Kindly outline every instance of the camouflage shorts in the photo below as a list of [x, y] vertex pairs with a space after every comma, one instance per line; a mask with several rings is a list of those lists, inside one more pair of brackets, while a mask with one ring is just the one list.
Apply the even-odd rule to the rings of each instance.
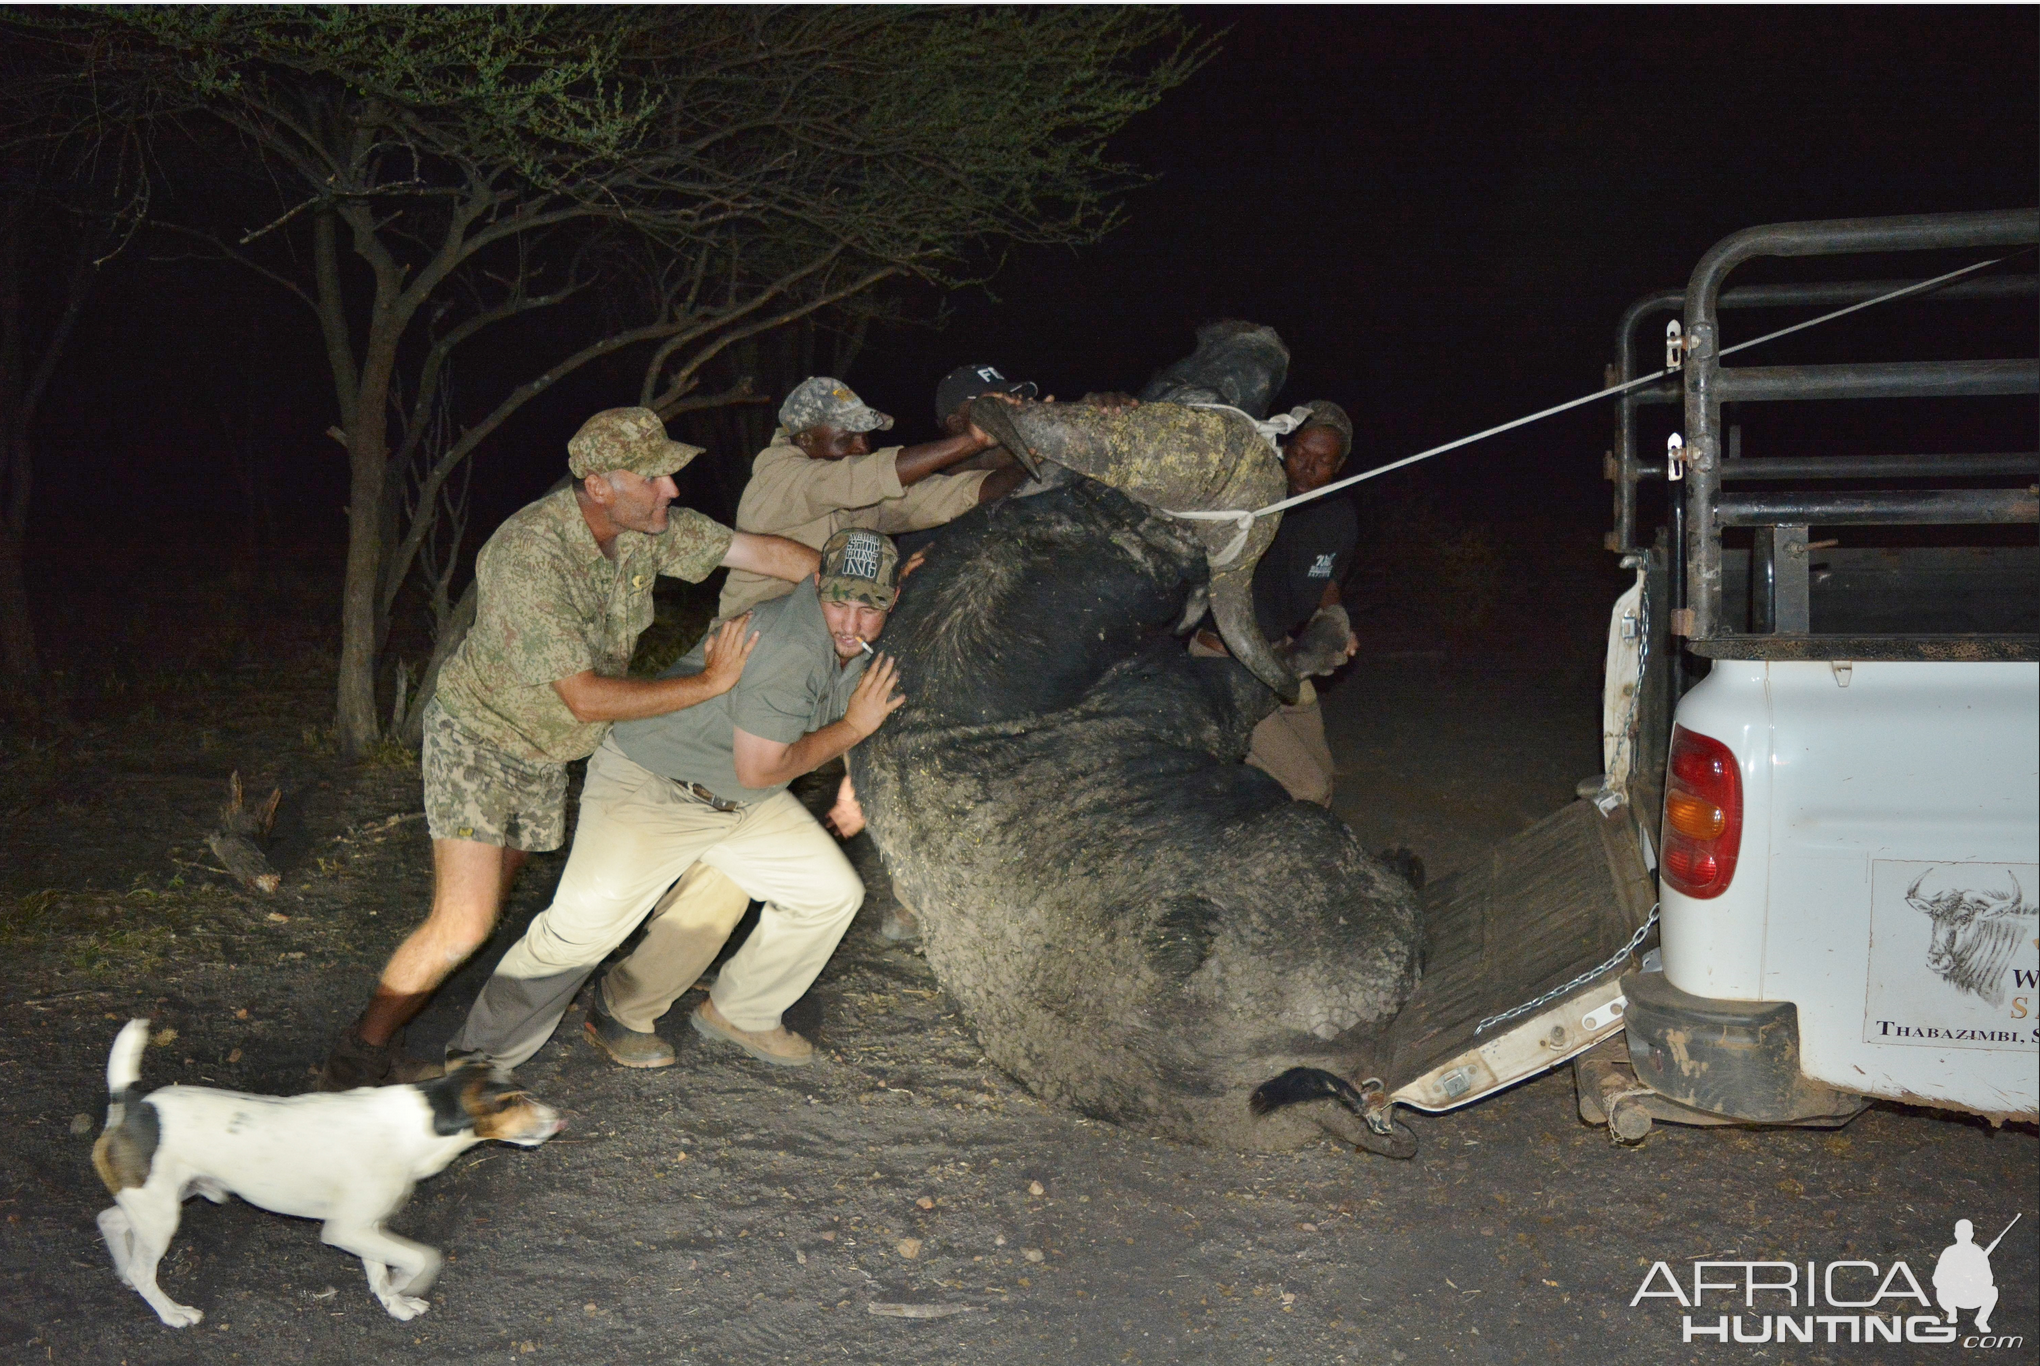
[[564, 801], [567, 775], [564, 765], [523, 760], [472, 734], [450, 717], [434, 699], [425, 712], [422, 759], [424, 798], [430, 836], [434, 839], [459, 839], [534, 852], [557, 850], [564, 838]]

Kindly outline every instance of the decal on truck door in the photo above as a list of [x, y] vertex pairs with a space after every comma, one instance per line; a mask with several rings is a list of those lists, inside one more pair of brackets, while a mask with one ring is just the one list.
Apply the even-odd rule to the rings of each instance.
[[1872, 866], [1871, 941], [1863, 1039], [1870, 1043], [2009, 1049], [2033, 1047], [2040, 1039], [2040, 905], [2040, 864], [1874, 860]]

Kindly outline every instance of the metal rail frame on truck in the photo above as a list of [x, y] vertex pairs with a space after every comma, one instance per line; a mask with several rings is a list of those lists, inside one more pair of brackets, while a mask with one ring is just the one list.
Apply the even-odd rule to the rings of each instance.
[[[1448, 1112], [1574, 1060], [1581, 1116], [1623, 1142], [1640, 1141], [1654, 1124], [1844, 1124], [1876, 1095], [2028, 1118], [2034, 1105], [2016, 1085], [1990, 1096], [1860, 1068], [1864, 1048], [1832, 1010], [1803, 1015], [1790, 971], [1736, 981], [1713, 970], [1801, 918], [1784, 966], [1812, 962], [1863, 1000], [1866, 937], [1857, 903], [1827, 904], [1825, 925], [1786, 898], [1777, 917], [1713, 924], [1659, 867], [1675, 744], [1699, 745], [1676, 722], [1735, 676], [1744, 705], [1799, 691], [1795, 756], [1778, 753], [1775, 726], [1745, 726], [1742, 755], [1713, 740], [1722, 774], [1747, 768], [1753, 796], [1785, 757], [1807, 771], [1841, 764], [1903, 812], [1915, 795], [1876, 758], [1883, 749], [1959, 790], [1966, 758], [1917, 754], [1834, 726], [1808, 739], [1806, 681], [1817, 675], [1862, 726], [1863, 702], [1914, 701], [1923, 677], [1954, 689], [1926, 706], [1969, 718], [1958, 748], [1987, 749], [1990, 724], [2003, 720], [2015, 754], [1977, 754], [1979, 769], [2025, 766], [2025, 788], [2008, 826], [2018, 859], [2040, 840], [2040, 633], [2040, 544], [1847, 548], [1813, 529], [2035, 525], [2035, 451], [1850, 455], [1824, 449], [1746, 459], [1726, 406], [1804, 400], [1967, 398], [2040, 393], [2040, 358], [1723, 367], [1717, 319], [1723, 309], [1839, 309], [1882, 299], [1920, 282], [1873, 280], [1722, 287], [1731, 270], [1752, 259], [2029, 246], [2040, 239], [2040, 210], [1760, 226], [1727, 237], [1704, 256], [1686, 288], [1640, 298], [1622, 317], [1609, 387], [1639, 379], [1644, 328], [1670, 311], [1664, 380], [1622, 389], [1605, 474], [1615, 485], [1614, 526], [1605, 543], [1637, 577], [1611, 614], [1603, 704], [1604, 770], [1575, 801], [1424, 892], [1424, 946], [1419, 986], [1384, 1034], [1361, 1112], [1376, 1137], [1392, 1133], [1394, 1106]], [[1899, 892], [1877, 885], [1922, 953], [1940, 953], [1947, 926], [1981, 906], [1968, 888], [1922, 892], [1924, 874]], [[1870, 849], [1855, 830], [1813, 862], [1864, 884], [1925, 858], [1963, 864], [1961, 830], [1927, 850]], [[2031, 271], [1964, 278], [1918, 294], [1934, 305], [2032, 300]], [[1682, 402], [1685, 422], [1661, 461], [1641, 454], [1643, 410]], [[1640, 537], [1639, 488], [1649, 481], [1666, 489], [1665, 524], [1648, 543]], [[1767, 893], [1773, 870], [1752, 856], [1737, 891]], [[1999, 831], [1988, 857], [2005, 859], [2004, 812], [1971, 822]], [[1931, 818], [1962, 817], [1964, 795], [1942, 793]], [[2025, 714], [1984, 713], [2010, 696]]]
[[[1885, 297], [1906, 282], [1874, 281], [1723, 287], [1732, 270], [1753, 259], [2032, 246], [2040, 237], [2040, 211], [2017, 211], [1770, 225], [1732, 234], [1704, 256], [1685, 291], [1640, 298], [1621, 319], [1612, 381], [1635, 379], [1645, 324], [1676, 308], [1684, 315], [1666, 326], [1666, 365], [1679, 376], [1623, 393], [1605, 472], [1615, 485], [1612, 549], [1639, 575], [1611, 630], [1607, 783], [1644, 837], [1684, 840], [1666, 821], [1667, 764], [1675, 745], [1720, 751], [1720, 770], [1747, 770], [1753, 793], [1755, 859], [1734, 916], [1665, 878], [1662, 958], [1621, 978], [1625, 1033], [1579, 1060], [1581, 1115], [1634, 1142], [1656, 1121], [1839, 1124], [1879, 1096], [2030, 1120], [2033, 1030], [1973, 1017], [1992, 987], [1958, 981], [1948, 953], [1978, 914], [2032, 918], [2034, 819], [2031, 749], [2040, 637], [2032, 630], [2039, 548], [2025, 535], [1978, 544], [1847, 547], [1813, 532], [1862, 528], [2033, 527], [2040, 456], [2031, 450], [1891, 455], [1797, 453], [1746, 459], [1726, 406], [1804, 400], [1971, 398], [2040, 393], [2040, 359], [1973, 359], [1756, 367], [1722, 365], [1719, 314], [1733, 308], [1834, 307]], [[1948, 827], [1909, 848], [1891, 837], [1892, 797], [1879, 835], [1834, 806], [1809, 814], [1802, 773], [1825, 766], [1864, 787], [1919, 782], [1920, 823]], [[1848, 728], [1876, 715], [1881, 696], [1897, 729], [1888, 747], [1905, 751], [1909, 718], [1958, 717], [1956, 753], [1904, 757], [1881, 770]], [[1930, 1025], [1874, 1020], [1880, 1003], [1918, 989], [1892, 979], [1923, 963], [1941, 975], [1911, 974], [1954, 1003]], [[1964, 764], [2028, 793], [2008, 810], [1962, 816], [1963, 802], [1928, 789], [1959, 787]], [[2032, 299], [2031, 272], [1964, 279], [1919, 297], [1939, 303]], [[1641, 454], [1641, 408], [1681, 401], [1684, 422], [1660, 461]], [[1766, 715], [1731, 748], [1674, 720], [1711, 715], [1731, 729], [1736, 705]], [[1645, 481], [1664, 482], [1666, 531], [1649, 545], [1639, 537], [1638, 490]], [[1926, 889], [1960, 869], [1981, 888]], [[1709, 807], [1682, 786], [1673, 816]], [[1730, 550], [1725, 531], [1748, 528], [1749, 546]], [[1854, 714], [1848, 724], [1826, 724], [1820, 709]], [[1708, 684], [1688, 699], [1699, 670]]]

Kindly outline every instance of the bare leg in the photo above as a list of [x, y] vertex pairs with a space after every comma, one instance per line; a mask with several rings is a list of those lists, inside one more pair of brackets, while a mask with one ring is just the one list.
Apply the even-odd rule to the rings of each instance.
[[473, 841], [448, 839], [433, 841], [435, 883], [434, 902], [429, 918], [400, 945], [384, 970], [375, 997], [356, 1025], [362, 1040], [373, 1046], [386, 1046], [392, 1035], [421, 1010], [435, 989], [488, 938], [511, 881], [527, 859], [526, 852]]

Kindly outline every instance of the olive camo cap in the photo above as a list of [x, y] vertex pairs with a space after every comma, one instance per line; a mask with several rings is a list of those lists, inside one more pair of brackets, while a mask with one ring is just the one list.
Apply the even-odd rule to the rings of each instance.
[[898, 549], [890, 537], [868, 529], [854, 528], [835, 532], [821, 551], [819, 595], [823, 601], [858, 602], [889, 612], [897, 596]]
[[791, 391], [779, 410], [780, 423], [789, 434], [797, 435], [817, 426], [828, 425], [847, 432], [857, 433], [891, 429], [894, 418], [868, 406], [842, 381], [827, 376], [816, 376], [805, 380]]
[[663, 421], [650, 408], [622, 407], [603, 410], [588, 418], [568, 443], [570, 473], [579, 478], [625, 469], [648, 479], [673, 474], [702, 452], [703, 448], [667, 439]]

